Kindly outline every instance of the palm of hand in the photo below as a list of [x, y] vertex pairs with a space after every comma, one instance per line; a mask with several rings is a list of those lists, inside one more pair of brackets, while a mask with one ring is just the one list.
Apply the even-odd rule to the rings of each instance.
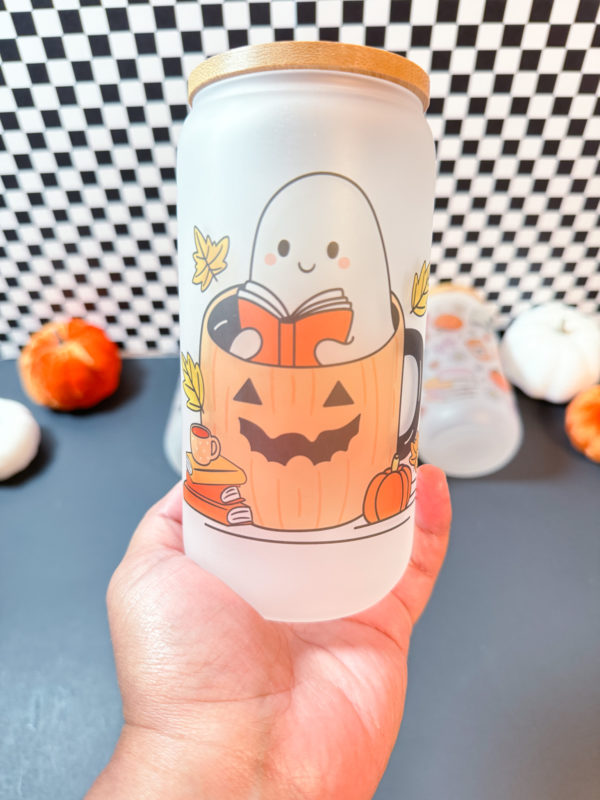
[[375, 607], [353, 617], [329, 622], [293, 624], [266, 621], [228, 587], [183, 556], [177, 497], [171, 494], [149, 512], [136, 533], [126, 557], [115, 573], [109, 591], [109, 613], [126, 723], [176, 737], [184, 730], [187, 737], [206, 739], [206, 731], [217, 748], [223, 740], [220, 762], [247, 756], [262, 763], [263, 798], [371, 798], [383, 772], [400, 725], [406, 687], [406, 659], [412, 624], [426, 604], [446, 549], [450, 510], [443, 476], [432, 467], [421, 471], [418, 489], [417, 529], [411, 564], [397, 588]]

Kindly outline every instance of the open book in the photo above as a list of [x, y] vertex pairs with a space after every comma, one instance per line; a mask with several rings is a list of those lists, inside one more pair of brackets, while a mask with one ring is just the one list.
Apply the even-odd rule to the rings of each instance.
[[238, 298], [248, 300], [263, 307], [275, 316], [290, 321], [323, 311], [336, 308], [347, 309], [351, 311], [352, 307], [350, 302], [343, 292], [341, 288], [336, 288], [322, 291], [304, 301], [294, 310], [290, 312], [279, 298], [269, 289], [263, 285], [250, 280], [245, 283], [238, 291]]
[[288, 310], [279, 297], [263, 285], [249, 280], [238, 291], [238, 307], [241, 327], [255, 329], [261, 336], [261, 348], [251, 360], [259, 363], [286, 366], [318, 366], [318, 361], [315, 354], [316, 346], [324, 340], [346, 341], [352, 323], [353, 313], [351, 303], [340, 288], [328, 289], [311, 296], [292, 311]]

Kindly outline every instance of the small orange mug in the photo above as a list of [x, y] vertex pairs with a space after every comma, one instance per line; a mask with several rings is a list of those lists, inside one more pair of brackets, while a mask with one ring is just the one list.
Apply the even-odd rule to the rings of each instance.
[[192, 424], [190, 430], [190, 442], [192, 454], [198, 464], [206, 466], [219, 456], [221, 448], [219, 440], [214, 436], [212, 436], [208, 428], [199, 424]]

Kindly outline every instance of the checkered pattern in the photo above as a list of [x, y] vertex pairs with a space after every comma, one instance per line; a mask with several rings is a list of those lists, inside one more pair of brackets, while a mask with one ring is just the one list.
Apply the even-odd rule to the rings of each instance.
[[176, 352], [178, 334], [175, 227], [175, 148], [186, 111], [186, 75], [203, 58], [232, 47], [283, 39], [328, 39], [381, 47], [407, 56], [430, 72], [432, 101], [428, 117], [438, 144], [439, 167], [431, 271], [476, 287], [496, 306], [499, 329], [527, 305], [558, 297], [591, 313], [600, 311], [599, 227], [600, 53], [599, 3], [595, 0], [321, 0], [314, 2], [228, 0], [224, 3], [163, 0], [0, 0], [0, 307], [0, 356], [12, 358], [41, 323], [61, 315], [83, 315], [105, 328], [127, 353]]

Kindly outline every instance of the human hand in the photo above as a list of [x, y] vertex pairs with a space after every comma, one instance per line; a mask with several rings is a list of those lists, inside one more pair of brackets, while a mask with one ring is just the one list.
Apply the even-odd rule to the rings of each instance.
[[418, 470], [415, 538], [410, 564], [396, 588], [374, 607], [352, 617], [319, 623], [286, 623], [267, 621], [231, 589], [184, 555], [181, 526], [181, 485], [177, 485], [145, 515], [109, 585], [107, 603], [125, 723], [113, 757], [88, 794], [88, 799], [157, 798], [200, 800], [272, 800], [367, 800], [373, 796], [391, 753], [402, 719], [407, 677], [406, 661], [411, 630], [427, 603], [446, 552], [451, 517], [450, 500], [444, 474], [428, 464]]

